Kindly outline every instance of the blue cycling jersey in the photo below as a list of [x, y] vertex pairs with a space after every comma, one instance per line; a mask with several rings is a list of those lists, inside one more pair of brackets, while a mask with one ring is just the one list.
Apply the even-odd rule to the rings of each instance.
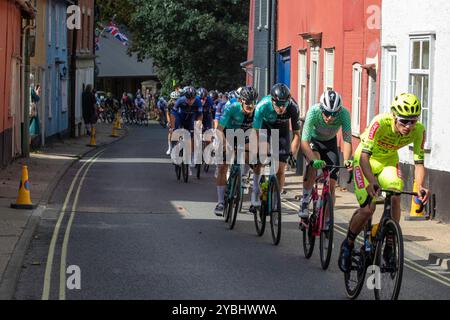
[[197, 115], [201, 115], [203, 111], [201, 100], [197, 96], [194, 102], [190, 107], [187, 101], [187, 98], [183, 96], [178, 99], [175, 104], [172, 110], [172, 114], [177, 115], [175, 114], [180, 114], [193, 113]]
[[224, 110], [224, 108], [227, 102], [220, 101], [216, 106], [215, 119], [215, 120], [220, 121], [222, 115]]

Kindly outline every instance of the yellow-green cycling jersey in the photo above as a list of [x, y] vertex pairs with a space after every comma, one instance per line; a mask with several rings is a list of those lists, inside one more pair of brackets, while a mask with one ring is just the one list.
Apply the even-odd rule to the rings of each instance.
[[372, 121], [370, 125], [361, 136], [361, 142], [356, 151], [354, 157], [354, 173], [355, 193], [361, 207], [365, 207], [368, 203], [368, 195], [366, 189], [368, 182], [364, 176], [360, 163], [361, 154], [366, 153], [371, 155], [370, 160], [371, 169], [382, 189], [392, 189], [401, 191], [403, 188], [403, 182], [398, 164], [399, 160], [398, 155], [398, 150], [412, 143], [415, 163], [420, 164], [424, 162], [425, 129], [421, 123], [417, 123], [408, 135], [403, 136], [395, 131], [395, 119], [392, 113], [387, 113], [376, 116]]

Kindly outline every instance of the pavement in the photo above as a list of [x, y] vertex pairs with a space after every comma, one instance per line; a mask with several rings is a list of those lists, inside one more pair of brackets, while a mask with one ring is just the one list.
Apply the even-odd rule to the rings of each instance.
[[[22, 264], [23, 259], [36, 227], [39, 223], [41, 215], [47, 206], [58, 182], [71, 166], [85, 155], [93, 150], [106, 146], [119, 139], [111, 137], [112, 125], [100, 123], [96, 128], [96, 147], [89, 147], [90, 137], [84, 136], [77, 138], [70, 138], [53, 142], [31, 153], [29, 158], [19, 158], [7, 167], [0, 170], [0, 299], [9, 299], [14, 289]], [[10, 204], [16, 202], [21, 172], [23, 165], [27, 165], [30, 185], [30, 192], [32, 203], [37, 206], [35, 210], [19, 210], [10, 208]], [[121, 136], [127, 135], [125, 130], [118, 130]]]

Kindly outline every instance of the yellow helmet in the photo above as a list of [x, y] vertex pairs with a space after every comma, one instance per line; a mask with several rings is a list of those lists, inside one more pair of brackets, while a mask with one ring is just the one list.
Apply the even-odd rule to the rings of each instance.
[[421, 115], [421, 103], [419, 99], [413, 94], [407, 93], [402, 93], [395, 98], [391, 106], [391, 110], [396, 116], [407, 117], [417, 117]]

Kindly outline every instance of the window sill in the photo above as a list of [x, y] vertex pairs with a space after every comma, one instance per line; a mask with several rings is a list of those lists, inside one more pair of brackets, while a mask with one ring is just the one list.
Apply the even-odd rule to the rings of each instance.
[[359, 139], [360, 137], [360, 133], [352, 132], [352, 136]]

